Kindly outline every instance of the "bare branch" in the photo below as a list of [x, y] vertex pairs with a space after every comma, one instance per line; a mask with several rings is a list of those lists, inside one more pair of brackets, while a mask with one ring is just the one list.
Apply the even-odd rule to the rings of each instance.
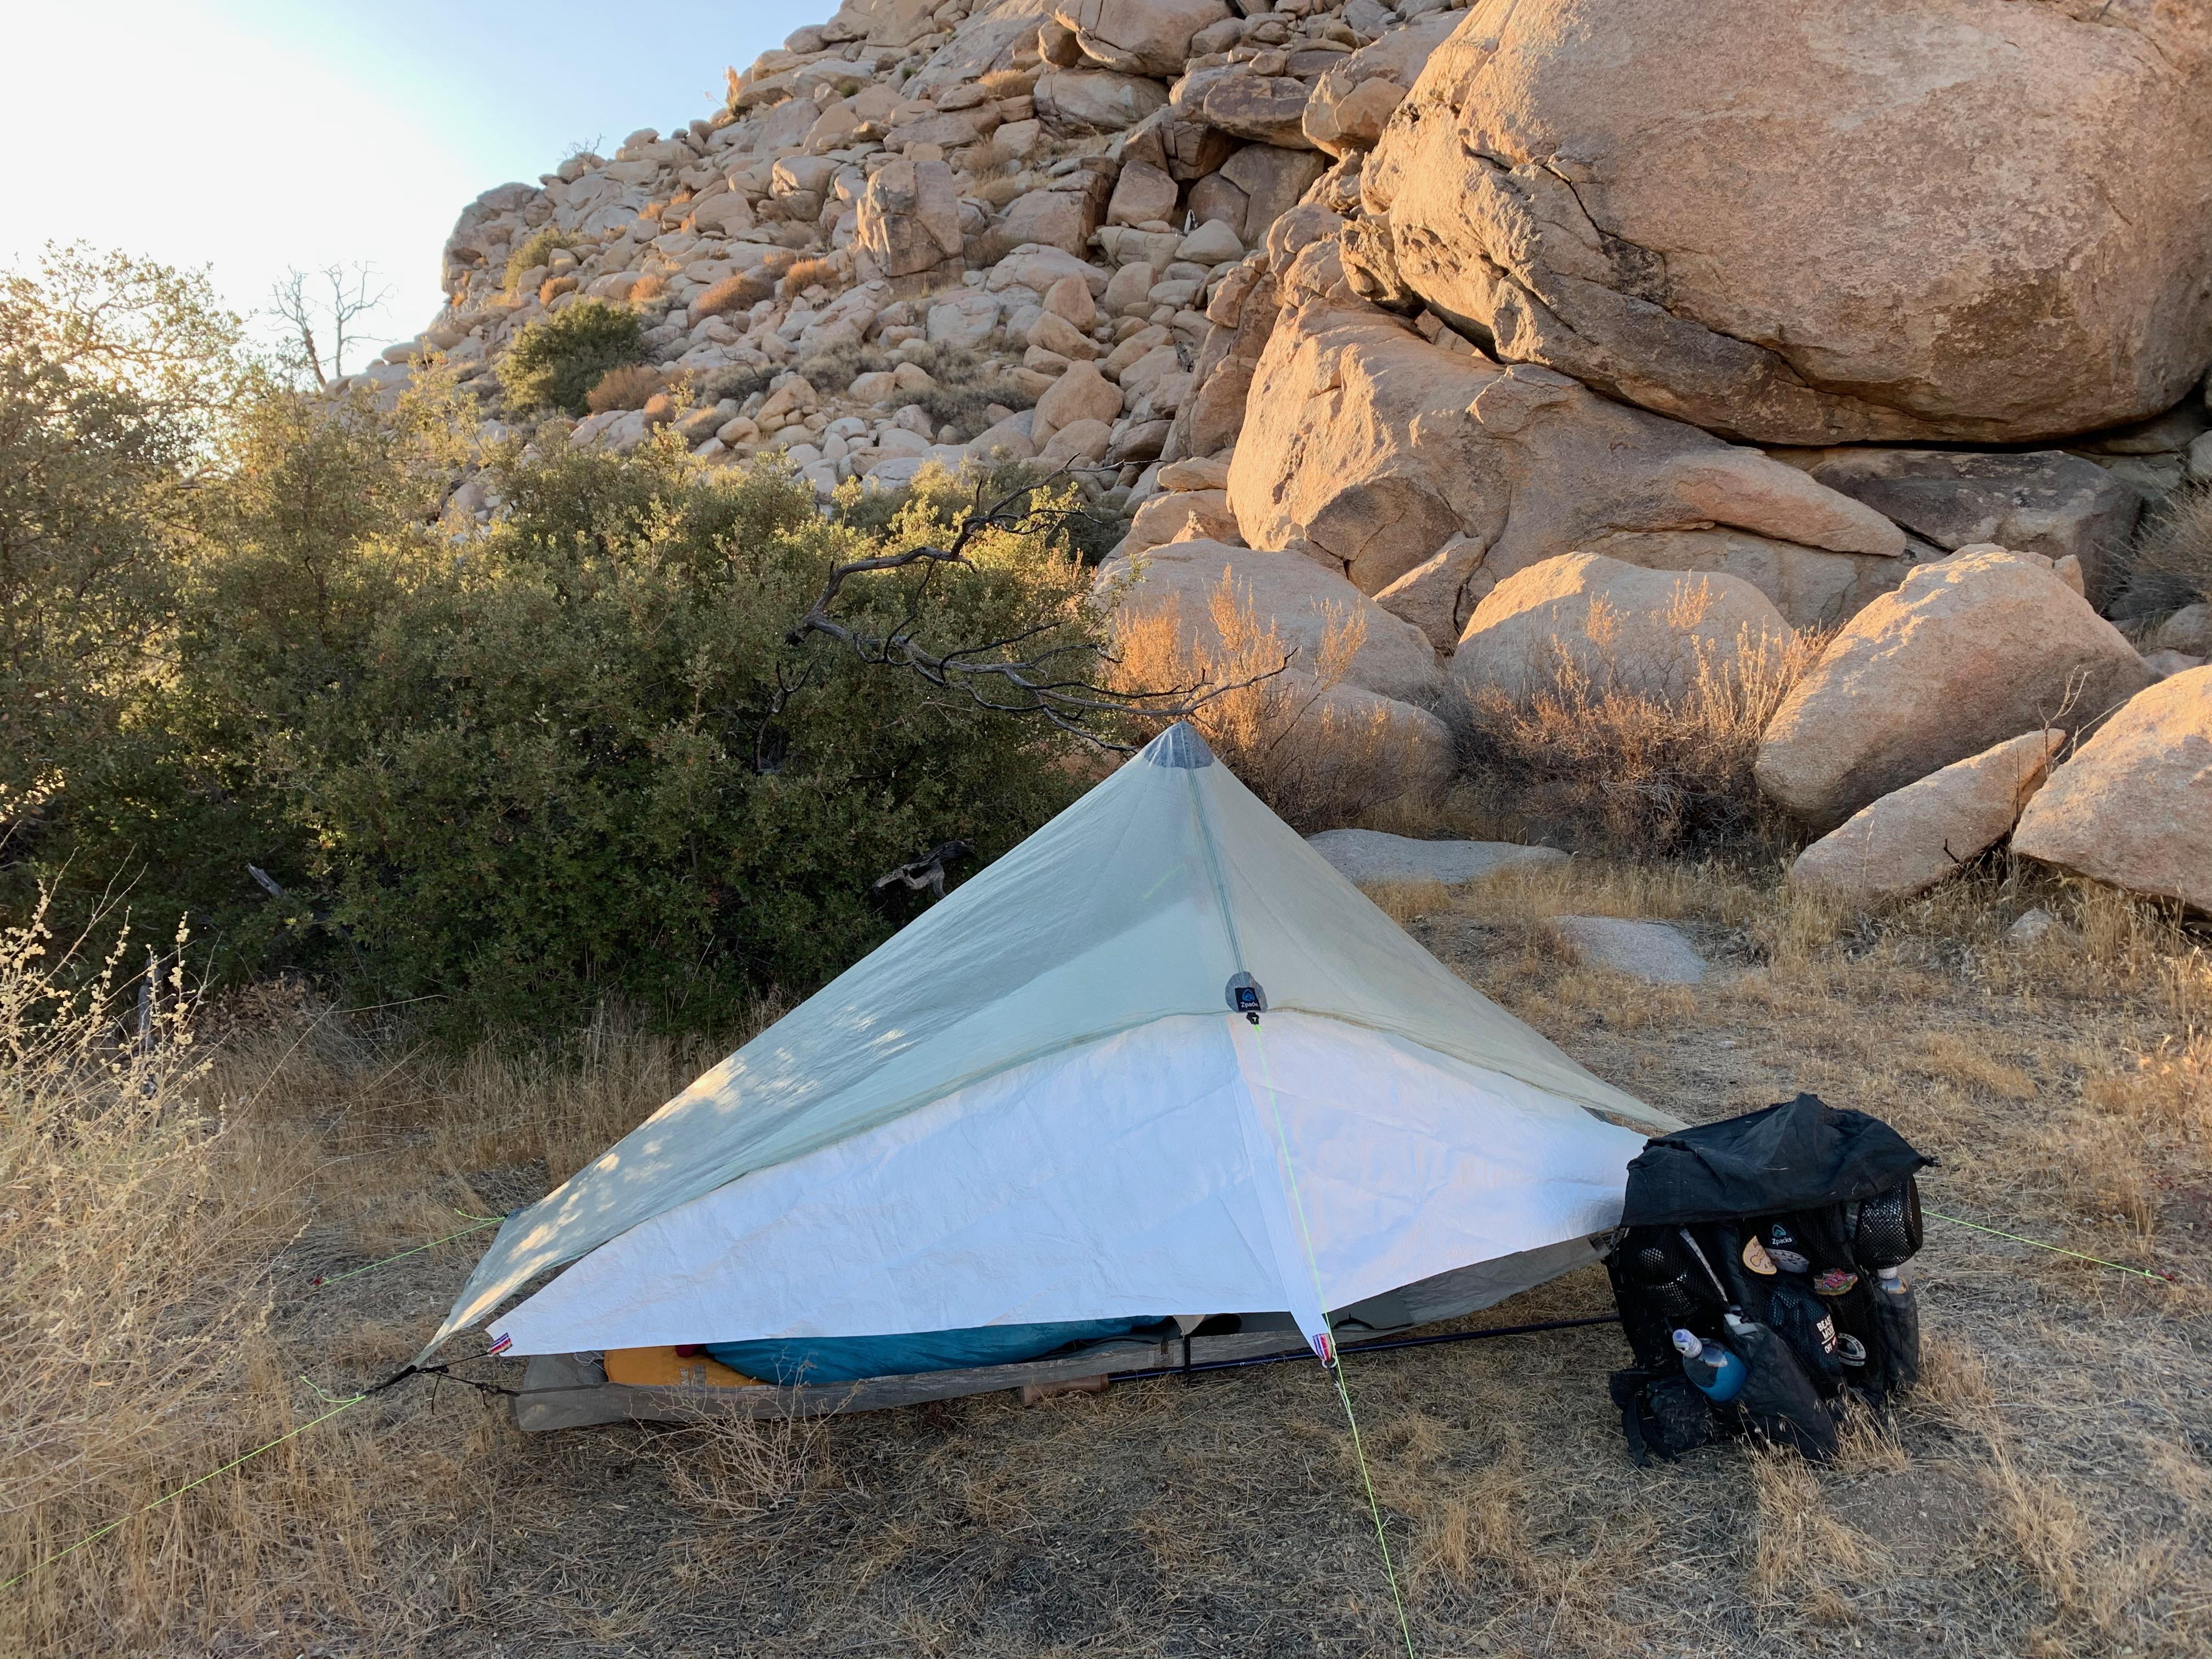
[[[1034, 531], [1074, 515], [1068, 510], [1033, 508], [1030, 499], [1064, 470], [985, 506], [979, 483], [974, 505], [964, 515], [946, 547], [922, 546], [835, 564], [810, 609], [786, 634], [787, 643], [795, 647], [818, 635], [870, 665], [903, 670], [987, 711], [1038, 717], [1103, 749], [1127, 753], [1135, 746], [1115, 740], [1097, 729], [1102, 721], [1127, 719], [1166, 722], [1184, 719], [1220, 696], [1273, 678], [1290, 667], [1290, 658], [1264, 673], [1220, 686], [1202, 680], [1192, 685], [1127, 690], [1067, 674], [1054, 665], [1085, 647], [1056, 644], [1030, 654], [1017, 654], [1020, 646], [1052, 632], [1058, 624], [1045, 623], [1014, 635], [935, 652], [919, 643], [922, 598], [932, 575], [946, 565], [970, 566], [965, 549], [986, 530]], [[836, 607], [849, 580], [857, 577], [918, 568], [923, 575], [908, 592], [905, 614], [884, 633], [866, 632], [839, 619]]]

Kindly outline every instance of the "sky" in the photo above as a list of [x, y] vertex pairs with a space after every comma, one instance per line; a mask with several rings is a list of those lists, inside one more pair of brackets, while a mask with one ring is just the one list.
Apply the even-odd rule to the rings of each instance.
[[219, 293], [240, 312], [266, 311], [270, 289], [289, 270], [366, 262], [392, 292], [384, 311], [362, 325], [379, 340], [412, 337], [437, 313], [439, 250], [462, 205], [484, 190], [513, 179], [533, 182], [579, 145], [611, 149], [640, 126], [669, 130], [714, 112], [728, 64], [742, 67], [804, 22], [828, 16], [835, 0], [735, 0], [661, 13], [568, 0], [105, 0], [105, 3], [27, 7], [9, 23], [11, 62], [0, 118], [9, 166], [0, 173], [0, 264], [27, 267], [47, 241], [81, 240], [182, 265], [207, 266]]

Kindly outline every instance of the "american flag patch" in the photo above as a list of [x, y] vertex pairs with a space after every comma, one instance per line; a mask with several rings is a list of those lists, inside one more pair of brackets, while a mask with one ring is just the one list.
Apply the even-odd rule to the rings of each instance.
[[487, 1352], [487, 1357], [498, 1355], [510, 1347], [513, 1340], [511, 1334], [501, 1334], [492, 1343]]

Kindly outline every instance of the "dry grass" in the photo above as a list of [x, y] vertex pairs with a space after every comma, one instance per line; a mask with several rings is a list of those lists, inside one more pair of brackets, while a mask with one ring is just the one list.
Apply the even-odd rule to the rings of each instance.
[[627, 299], [634, 306], [643, 306], [659, 298], [667, 291], [668, 283], [665, 274], [658, 271], [647, 271], [641, 276], [629, 289]]
[[[2155, 907], [1993, 866], [1874, 924], [1809, 909], [1769, 871], [1579, 859], [1453, 892], [1407, 890], [1393, 906], [1437, 956], [1596, 1070], [1685, 1117], [1717, 1117], [1807, 1089], [1886, 1115], [1944, 1161], [1924, 1182], [1929, 1206], [2181, 1276], [2168, 1285], [1931, 1223], [1915, 1278], [1929, 1324], [1924, 1385], [1886, 1422], [1853, 1425], [1837, 1465], [1820, 1470], [1730, 1447], [1644, 1471], [1626, 1465], [1603, 1379], [1626, 1352], [1607, 1328], [1364, 1358], [1349, 1371], [1419, 1651], [1425, 1655], [2192, 1654], [2212, 1640], [2211, 1127], [2205, 1091], [2212, 964]], [[1283, 1654], [1346, 1659], [1392, 1650], [1396, 1628], [1335, 1393], [1311, 1367], [1290, 1364], [1055, 1399], [1030, 1412], [999, 1395], [823, 1422], [517, 1435], [497, 1401], [420, 1382], [365, 1403], [66, 1558], [0, 1598], [0, 1651], [204, 1656], [713, 1655]], [[558, 1051], [443, 1056], [276, 989], [216, 1009], [194, 1042], [172, 1003], [153, 1063], [122, 1052], [105, 1019], [38, 1024], [53, 1000], [21, 952], [0, 959], [7, 1353], [12, 1407], [0, 1435], [0, 1571], [6, 1575], [324, 1409], [301, 1374], [342, 1397], [404, 1362], [445, 1308], [478, 1248], [473, 1238], [336, 1278], [532, 1197], [595, 1152], [731, 1042], [679, 1043], [605, 1016]], [[1546, 919], [1566, 912], [1663, 915], [1692, 933], [1721, 971], [1705, 987], [1651, 988], [1571, 963], [1550, 945]], [[1597, 1311], [1608, 1298], [1593, 1267], [1476, 1318], [1500, 1323]], [[2003, 943], [2006, 925], [2033, 903], [2065, 924], [2025, 950]]]
[[1523, 697], [1489, 689], [1465, 700], [1461, 713], [1474, 776], [1529, 827], [1555, 839], [1595, 829], [1602, 842], [1627, 852], [1668, 853], [1755, 839], [1779, 840], [1785, 826], [1753, 784], [1753, 768], [1762, 732], [1788, 693], [1818, 659], [1826, 638], [1807, 631], [1784, 639], [1746, 634], [1724, 648], [1696, 635], [1710, 599], [1703, 584], [1685, 584], [1657, 625], [1693, 647], [1691, 660], [1663, 692], [1639, 679], [1632, 645], [1599, 609], [1589, 623], [1589, 646], [1573, 653], [1555, 643], [1549, 675]]
[[2160, 508], [2146, 519], [2128, 560], [2124, 584], [2114, 609], [2122, 617], [2151, 616], [2212, 599], [2212, 483], [2198, 482], [2175, 492]]
[[787, 296], [795, 296], [817, 285], [833, 289], [843, 286], [846, 277], [838, 263], [832, 258], [811, 258], [798, 260], [785, 270], [781, 280], [781, 292]]
[[1297, 661], [1270, 621], [1261, 618], [1247, 589], [1227, 573], [1208, 599], [1206, 623], [1194, 625], [1179, 606], [1122, 607], [1115, 617], [1114, 684], [1126, 689], [1186, 686], [1222, 688], [1191, 717], [1212, 748], [1273, 811], [1303, 832], [1339, 826], [1406, 797], [1433, 794], [1443, 782], [1418, 733], [1394, 721], [1389, 708], [1376, 700], [1334, 696], [1364, 641], [1364, 619], [1350, 610], [1330, 613], [1311, 662]]
[[747, 310], [763, 300], [775, 297], [776, 278], [766, 264], [752, 271], [734, 275], [715, 283], [691, 299], [689, 314], [698, 320], [736, 311]]
[[666, 382], [660, 371], [643, 364], [630, 364], [611, 368], [588, 392], [586, 402], [590, 413], [598, 414], [617, 410], [640, 410], [665, 390]]

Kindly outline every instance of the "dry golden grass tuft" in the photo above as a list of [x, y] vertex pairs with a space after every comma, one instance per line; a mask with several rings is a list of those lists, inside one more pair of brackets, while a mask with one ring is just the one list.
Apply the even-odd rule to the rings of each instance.
[[656, 271], [648, 271], [641, 276], [629, 291], [628, 301], [634, 306], [641, 306], [659, 298], [667, 291], [668, 284], [665, 274]]
[[631, 410], [643, 409], [648, 402], [664, 391], [666, 382], [659, 371], [647, 365], [633, 364], [610, 368], [586, 394], [586, 407], [592, 415], [617, 410]]
[[1218, 692], [1191, 717], [1210, 745], [1245, 785], [1294, 828], [1309, 832], [1348, 823], [1390, 804], [1433, 794], [1443, 782], [1416, 735], [1377, 700], [1335, 696], [1365, 639], [1364, 617], [1349, 611], [1328, 614], [1313, 661], [1298, 661], [1269, 621], [1261, 619], [1249, 592], [1227, 571], [1207, 602], [1207, 626], [1194, 626], [1177, 605], [1123, 608], [1115, 621], [1113, 684], [1126, 689], [1214, 688]]
[[709, 318], [750, 307], [763, 300], [775, 297], [776, 271], [766, 264], [754, 271], [734, 275], [715, 283], [691, 299], [689, 314], [695, 319]]
[[796, 296], [817, 285], [834, 289], [842, 286], [846, 280], [845, 273], [836, 259], [823, 258], [810, 258], [798, 260], [784, 271], [781, 279], [781, 290], [787, 296]]
[[[1623, 851], [1647, 854], [1761, 837], [1779, 841], [1782, 820], [1754, 785], [1753, 769], [1761, 734], [1784, 699], [1818, 659], [1826, 636], [1810, 630], [1781, 639], [1746, 634], [1725, 650], [1701, 641], [1685, 683], [1664, 695], [1642, 688], [1601, 611], [1590, 622], [1590, 648], [1578, 657], [1557, 646], [1548, 679], [1522, 697], [1490, 689], [1462, 702], [1457, 715], [1467, 732], [1476, 778], [1516, 816], [1559, 831], [1580, 825]], [[1679, 588], [1667, 623], [1686, 637], [1701, 623], [1711, 599], [1702, 583]]]

